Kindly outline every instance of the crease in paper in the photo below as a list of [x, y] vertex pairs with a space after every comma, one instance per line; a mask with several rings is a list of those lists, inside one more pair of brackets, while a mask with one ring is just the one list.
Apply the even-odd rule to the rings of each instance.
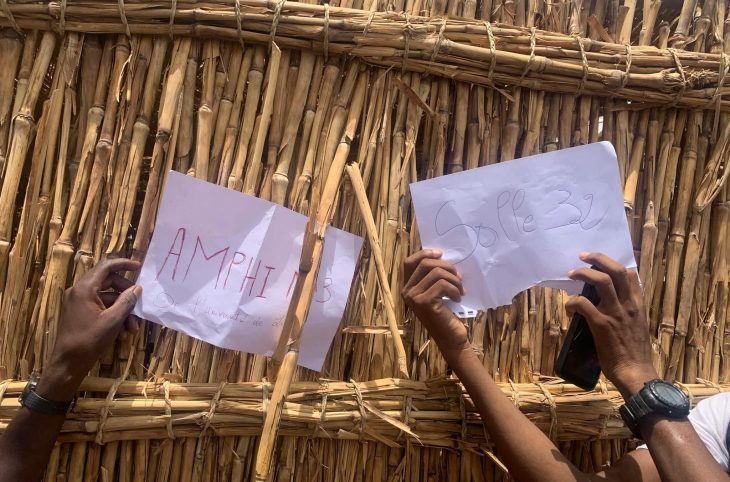
[[[270, 356], [276, 347], [297, 277], [304, 233], [307, 217], [281, 206], [172, 171], [168, 176], [153, 236], [138, 281], [143, 287], [143, 293], [134, 310], [135, 315], [187, 334], [219, 347]], [[322, 262], [310, 311], [302, 336], [299, 359], [299, 365], [315, 370], [320, 370], [344, 312], [362, 241], [360, 237], [329, 227], [326, 232]]]
[[410, 188], [423, 247], [442, 249], [444, 259], [454, 262], [463, 279], [466, 294], [459, 303], [448, 300], [452, 309], [461, 317], [475, 316], [476, 311], [510, 304], [516, 293], [537, 285], [554, 287], [578, 293], [582, 284], [568, 279], [567, 271], [585, 265], [577, 259], [581, 251], [601, 251], [632, 269], [636, 266], [623, 203], [623, 196], [615, 151], [609, 142], [602, 142], [533, 156], [461, 172], [411, 184]]

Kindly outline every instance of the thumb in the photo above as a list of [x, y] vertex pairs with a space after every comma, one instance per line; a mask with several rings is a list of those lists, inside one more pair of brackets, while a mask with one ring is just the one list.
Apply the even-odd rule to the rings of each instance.
[[111, 323], [123, 322], [128, 317], [142, 293], [142, 288], [138, 285], [134, 285], [123, 291], [112, 305], [102, 313]]

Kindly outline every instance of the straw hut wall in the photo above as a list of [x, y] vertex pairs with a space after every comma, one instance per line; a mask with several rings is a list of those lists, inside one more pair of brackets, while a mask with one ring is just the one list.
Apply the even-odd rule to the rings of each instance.
[[[730, 9], [727, 1], [511, 0], [334, 0], [328, 4], [279, 0], [139, 1], [1, 0], [0, 13], [0, 432], [18, 408], [17, 398], [32, 370], [43, 370], [56, 334], [62, 292], [102, 257], [144, 257], [169, 168], [275, 202], [366, 238], [345, 315], [321, 373], [294, 368], [297, 353], [280, 349], [273, 359], [220, 349], [149, 322], [137, 337], [121, 337], [87, 377], [47, 468], [48, 481], [357, 481], [508, 480], [472, 405], [420, 323], [405, 308], [400, 297], [403, 258], [420, 247], [408, 190], [409, 182], [605, 139], [616, 147], [624, 191], [626, 212], [647, 300], [657, 369], [668, 379], [680, 382], [695, 401], [730, 388], [727, 155], [730, 148], [730, 56]], [[585, 393], [553, 377], [553, 365], [569, 321], [563, 310], [564, 293], [536, 287], [518, 295], [510, 306], [488, 311], [468, 321], [471, 339], [506, 394], [582, 469], [596, 472], [619, 458], [633, 444], [616, 411], [622, 399], [609, 383]], [[304, 276], [290, 311], [300, 314], [311, 288]]]

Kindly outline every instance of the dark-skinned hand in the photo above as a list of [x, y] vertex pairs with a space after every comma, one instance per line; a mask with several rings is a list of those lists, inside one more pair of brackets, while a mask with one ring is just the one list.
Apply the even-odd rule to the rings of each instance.
[[600, 298], [599, 304], [595, 307], [587, 298], [580, 296], [572, 297], [565, 305], [569, 314], [577, 312], [585, 317], [595, 340], [600, 366], [607, 378], [612, 381], [625, 397], [638, 392], [645, 382], [658, 377], [652, 363], [649, 327], [644, 306], [642, 291], [637, 272], [626, 268], [616, 261], [601, 253], [581, 253], [580, 260], [594, 266], [598, 269], [584, 268], [577, 269], [568, 273], [571, 279], [583, 281], [594, 286]]
[[37, 391], [42, 396], [55, 401], [64, 401], [72, 399], [80, 383], [104, 351], [126, 327], [127, 331], [136, 332], [138, 328], [137, 321], [131, 318], [130, 314], [141, 292], [141, 288], [122, 276], [119, 272], [139, 270], [140, 262], [121, 258], [102, 261], [90, 270], [72, 287], [65, 291], [55, 344], [48, 364], [42, 375]]
[[443, 296], [458, 302], [464, 293], [461, 277], [452, 263], [441, 259], [442, 251], [426, 249], [413, 254], [405, 260], [404, 266], [406, 283], [402, 291], [403, 299], [426, 328], [444, 355], [462, 350], [469, 345], [466, 327], [443, 302]]

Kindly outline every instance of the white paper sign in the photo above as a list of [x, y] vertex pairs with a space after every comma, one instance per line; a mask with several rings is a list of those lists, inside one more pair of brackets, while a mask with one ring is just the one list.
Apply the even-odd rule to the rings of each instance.
[[[297, 277], [303, 239], [307, 218], [282, 206], [171, 171], [160, 206], [153, 237], [138, 280], [144, 291], [134, 310], [134, 314], [220, 347], [271, 356], [276, 347]], [[344, 311], [362, 241], [360, 237], [329, 227], [326, 233], [323, 256], [315, 293], [302, 337], [299, 359], [299, 365], [315, 370], [320, 370]]]
[[567, 271], [584, 265], [577, 258], [582, 251], [603, 252], [629, 267], [636, 267], [623, 204], [623, 198], [615, 151], [609, 142], [594, 144], [547, 153], [466, 171], [415, 183], [410, 186], [423, 248], [438, 248], [444, 252], [443, 259], [454, 262], [462, 277], [466, 293], [460, 303], [449, 302], [456, 313], [461, 317], [473, 316], [477, 310], [507, 305], [518, 292], [539, 284], [547, 285], [578, 292], [583, 284], [567, 279]]

